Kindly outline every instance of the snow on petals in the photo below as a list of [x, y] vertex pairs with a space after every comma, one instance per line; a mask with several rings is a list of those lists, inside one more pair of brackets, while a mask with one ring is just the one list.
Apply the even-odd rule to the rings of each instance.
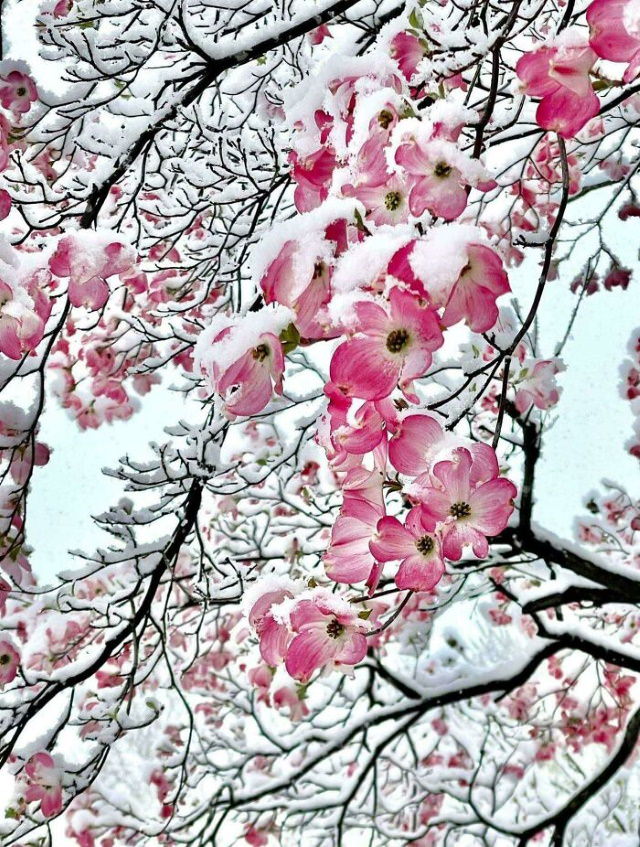
[[60, 813], [62, 809], [62, 772], [53, 759], [47, 752], [38, 752], [29, 759], [24, 768], [28, 783], [25, 795], [26, 802], [39, 801], [42, 813], [47, 819]]
[[137, 257], [132, 248], [118, 241], [111, 241], [109, 236], [85, 232], [63, 237], [59, 242], [55, 251], [49, 260], [49, 268], [56, 277], [69, 277], [68, 288], [69, 300], [73, 306], [96, 310], [102, 308], [109, 298], [110, 290], [107, 279], [115, 275], [123, 274], [133, 268]]
[[280, 305], [245, 314], [240, 319], [224, 316], [217, 317], [198, 339], [194, 355], [196, 366], [216, 392], [223, 398], [227, 412], [233, 415], [250, 415], [262, 411], [271, 399], [274, 390], [278, 393], [282, 393], [282, 379], [284, 371], [284, 351], [278, 335], [295, 317], [293, 311]]

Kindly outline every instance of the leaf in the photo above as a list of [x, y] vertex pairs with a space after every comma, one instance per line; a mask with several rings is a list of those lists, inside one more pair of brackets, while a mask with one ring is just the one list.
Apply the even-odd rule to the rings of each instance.
[[300, 334], [296, 326], [291, 322], [280, 334], [280, 340], [282, 344], [285, 355], [296, 349], [300, 342], [301, 338]]

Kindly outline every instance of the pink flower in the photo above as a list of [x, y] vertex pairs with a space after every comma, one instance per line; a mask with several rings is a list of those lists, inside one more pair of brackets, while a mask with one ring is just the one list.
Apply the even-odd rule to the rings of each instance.
[[515, 405], [517, 410], [521, 415], [525, 413], [534, 405], [539, 409], [544, 410], [549, 409], [559, 401], [560, 392], [556, 384], [555, 378], [556, 374], [564, 370], [564, 366], [559, 359], [537, 361], [532, 367], [531, 365], [526, 369], [524, 378], [518, 382], [515, 398]]
[[[485, 332], [494, 326], [498, 318], [497, 298], [511, 290], [500, 256], [493, 249], [478, 243], [464, 243], [469, 236], [455, 224], [435, 229], [428, 238], [413, 242], [413, 249], [407, 253], [403, 263], [393, 260], [398, 267], [395, 272], [401, 273], [412, 266], [426, 295], [436, 308], [445, 308], [440, 322], [447, 327], [464, 319], [473, 332]], [[449, 249], [449, 238], [457, 240], [462, 235], [462, 239], [453, 256], [449, 267], [440, 260], [438, 264], [439, 269], [433, 277], [434, 253]], [[415, 279], [408, 279], [408, 284], [415, 288]]]
[[342, 343], [335, 351], [330, 364], [330, 379], [347, 395], [369, 400], [386, 398], [398, 384], [407, 393], [412, 380], [425, 374], [431, 364], [432, 352], [442, 345], [443, 339], [438, 320], [434, 310], [408, 292], [395, 288], [390, 293], [388, 311], [375, 302], [360, 302], [355, 307], [358, 319], [359, 331], [356, 337]]
[[275, 620], [271, 612], [272, 606], [280, 604], [284, 599], [293, 597], [293, 593], [285, 588], [267, 592], [254, 603], [249, 614], [249, 621], [258, 635], [260, 654], [269, 667], [276, 667], [285, 656], [290, 634], [286, 625]]
[[288, 673], [294, 678], [304, 683], [308, 682], [315, 670], [329, 666], [338, 667], [344, 665], [353, 666], [364, 658], [367, 648], [367, 641], [364, 633], [370, 628], [367, 622], [358, 616], [357, 610], [344, 601], [328, 592], [319, 590], [313, 599], [301, 600], [291, 613], [292, 630], [296, 633], [288, 647], [285, 663]]
[[286, 707], [289, 709], [289, 718], [293, 721], [300, 721], [309, 714], [309, 709], [305, 702], [298, 694], [294, 688], [290, 686], [283, 686], [275, 691], [273, 695], [273, 703], [274, 707], [280, 710]]
[[498, 317], [497, 297], [510, 291], [510, 286], [500, 258], [494, 251], [487, 247], [477, 244], [470, 244], [467, 248], [468, 261], [457, 281], [452, 288], [446, 303], [441, 322], [446, 326], [450, 326], [464, 319], [473, 332], [486, 332], [494, 326]]
[[370, 551], [379, 562], [400, 560], [401, 563], [395, 578], [398, 588], [419, 591], [431, 591], [440, 580], [444, 572], [444, 564], [440, 552], [440, 542], [434, 533], [436, 521], [419, 506], [410, 509], [404, 527], [397, 518], [388, 516], [381, 519], [377, 525], [377, 533], [370, 543]]
[[299, 212], [309, 212], [321, 204], [327, 197], [336, 163], [335, 154], [327, 147], [322, 147], [310, 155], [301, 158], [294, 151], [290, 155], [290, 160], [292, 167], [291, 174], [297, 186], [294, 192], [294, 202]]
[[513, 499], [516, 494], [516, 487], [508, 480], [501, 477], [479, 482], [485, 474], [475, 472], [472, 454], [466, 448], [456, 448], [454, 461], [438, 462], [432, 471], [433, 485], [424, 487], [420, 493], [420, 499], [427, 515], [438, 522], [442, 522], [443, 552], [446, 558], [456, 561], [462, 557], [462, 546], [471, 545], [475, 556], [484, 557], [488, 554], [487, 536], [496, 535], [504, 529], [513, 510]]
[[[20, 663], [20, 654], [9, 640], [5, 638], [0, 639], [0, 687], [12, 681], [16, 677]], [[3, 585], [7, 584], [2, 580]]]
[[332, 268], [321, 255], [312, 256], [295, 241], [287, 241], [274, 261], [269, 265], [260, 282], [267, 303], [277, 302], [289, 307], [295, 311], [297, 328], [303, 338], [312, 339], [325, 338], [336, 333], [331, 327], [325, 308], [331, 297], [331, 284]]
[[599, 113], [599, 100], [592, 87], [589, 73], [596, 59], [596, 53], [573, 32], [566, 29], [553, 46], [543, 47], [520, 58], [516, 66], [516, 72], [522, 83], [522, 89], [525, 94], [542, 99], [536, 111], [536, 121], [544, 129], [556, 131], [565, 138], [573, 138], [587, 122]]
[[409, 81], [416, 72], [419, 64], [427, 53], [427, 49], [424, 43], [414, 35], [406, 32], [400, 32], [391, 40], [391, 55], [397, 63], [405, 79]]
[[45, 752], [39, 752], [30, 758], [24, 768], [29, 784], [24, 796], [27, 802], [40, 801], [43, 815], [48, 818], [59, 814], [62, 810], [62, 775], [60, 769], [49, 754]]
[[[333, 525], [330, 545], [324, 558], [324, 562], [327, 575], [336, 582], [353, 584], [369, 578], [375, 563], [369, 548], [369, 542], [380, 519], [384, 514], [384, 507], [381, 484], [382, 478], [379, 473], [367, 471], [363, 468], [354, 468], [348, 473], [344, 483], [346, 493], [341, 513]], [[358, 486], [366, 486], [373, 481], [373, 490], [360, 491], [366, 496], [358, 496], [355, 492]]]
[[408, 218], [408, 193], [405, 184], [397, 174], [389, 174], [385, 169], [376, 181], [360, 183], [355, 185], [347, 184], [342, 187], [342, 191], [345, 196], [354, 197], [365, 206], [367, 219], [372, 220], [376, 225], [381, 226], [386, 224], [395, 225], [406, 222]]
[[12, 591], [10, 584], [4, 579], [0, 578], [0, 614], [4, 615], [6, 611], [7, 596]]
[[10, 194], [4, 189], [0, 189], [0, 220], [3, 220], [7, 218], [10, 212], [12, 202]]
[[448, 141], [436, 140], [420, 143], [414, 138], [406, 143], [401, 144], [396, 151], [395, 160], [404, 170], [410, 184], [409, 207], [412, 215], [419, 217], [427, 210], [435, 216], [448, 221], [456, 219], [464, 210], [467, 203], [466, 181], [456, 165], [460, 155], [456, 146]]
[[[430, 416], [422, 414], [415, 414], [406, 416], [399, 424], [397, 430], [389, 442], [389, 460], [396, 470], [410, 477], [416, 477], [415, 486], [418, 491], [424, 485], [430, 485], [430, 473], [435, 463], [450, 458], [462, 444], [462, 439], [450, 433], [445, 433], [440, 424]], [[495, 451], [488, 445], [481, 442], [472, 443], [464, 442], [465, 448], [472, 456], [471, 482], [474, 484], [487, 481], [499, 475], [499, 470]]]
[[267, 833], [253, 825], [246, 825], [244, 835], [244, 840], [253, 847], [263, 847], [268, 844], [269, 838]]
[[626, 83], [634, 79], [640, 68], [640, 23], [638, 19], [637, 6], [632, 0], [595, 0], [588, 7], [586, 15], [590, 30], [589, 44], [597, 55], [606, 60], [629, 63], [622, 80]]
[[7, 109], [19, 114], [28, 112], [32, 103], [38, 98], [36, 86], [31, 77], [19, 71], [15, 70], [0, 78], [0, 103], [3, 108]]
[[49, 260], [49, 267], [53, 274], [60, 277], [69, 277], [68, 292], [69, 300], [74, 307], [83, 306], [91, 310], [100, 309], [107, 302], [110, 292], [107, 282], [108, 277], [129, 271], [135, 263], [135, 255], [131, 249], [118, 242], [113, 242], [101, 247], [79, 241], [71, 235], [61, 239], [55, 252]]
[[[277, 394], [282, 394], [282, 379], [284, 371], [284, 357], [282, 345], [279, 339], [271, 333], [264, 333], [258, 337], [256, 345], [248, 350], [223, 371], [214, 363], [215, 390], [224, 398], [227, 411], [235, 415], [251, 415], [262, 411], [269, 402], [275, 389]], [[221, 341], [230, 329], [226, 328], [214, 339], [214, 343]]]
[[323, 24], [310, 32], [307, 37], [310, 43], [315, 46], [321, 44], [327, 38], [331, 38], [333, 37], [327, 24]]
[[17, 360], [35, 348], [43, 337], [46, 321], [51, 310], [51, 302], [38, 286], [35, 277], [25, 285], [17, 283], [12, 287], [0, 279], [0, 351], [10, 358]]

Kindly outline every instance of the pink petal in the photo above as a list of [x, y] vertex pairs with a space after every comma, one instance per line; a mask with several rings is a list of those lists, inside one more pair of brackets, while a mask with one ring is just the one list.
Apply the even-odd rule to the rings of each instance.
[[[327, 633], [325, 628], [317, 627], [309, 628], [294, 637], [288, 649], [285, 664], [287, 671], [293, 678], [306, 683], [316, 670], [325, 666], [335, 654], [339, 645], [338, 640], [330, 637]], [[329, 619], [325, 617], [328, 625]]]
[[418, 554], [414, 554], [403, 561], [398, 569], [395, 579], [396, 586], [402, 590], [425, 591], [431, 591], [442, 577], [444, 570], [444, 564], [439, 557], [427, 559]]
[[427, 415], [410, 415], [402, 420], [397, 434], [389, 441], [389, 458], [394, 468], [398, 471], [414, 477], [428, 469], [431, 463], [430, 458], [436, 453], [444, 437], [443, 429], [435, 419]]
[[415, 537], [394, 517], [386, 516], [377, 523], [377, 536], [370, 541], [369, 548], [373, 556], [380, 562], [384, 562], [402, 559], [415, 552]]

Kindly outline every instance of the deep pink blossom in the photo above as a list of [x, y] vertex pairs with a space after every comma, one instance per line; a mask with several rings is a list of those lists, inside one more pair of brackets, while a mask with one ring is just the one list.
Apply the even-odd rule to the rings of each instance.
[[35, 84], [31, 77], [17, 70], [9, 72], [6, 76], [0, 77], [0, 103], [3, 108], [13, 111], [15, 113], [20, 114], [28, 112], [31, 106], [31, 103], [37, 100], [38, 96]]
[[370, 400], [386, 398], [398, 384], [407, 393], [412, 380], [425, 374], [431, 364], [432, 352], [440, 347], [443, 342], [442, 333], [434, 310], [408, 292], [395, 288], [390, 293], [388, 310], [373, 302], [361, 302], [355, 305], [359, 330], [355, 337], [344, 342], [334, 352], [330, 368], [331, 379], [345, 394]]
[[[214, 363], [215, 389], [224, 399], [227, 411], [235, 415], [250, 415], [262, 411], [271, 399], [274, 389], [277, 394], [282, 393], [282, 379], [284, 371], [284, 357], [282, 345], [278, 337], [270, 333], [263, 333], [257, 340], [257, 344], [248, 350], [226, 368], [221, 368]], [[228, 330], [224, 330], [214, 339], [214, 343], [221, 342]]]
[[370, 628], [369, 624], [358, 615], [358, 609], [330, 593], [318, 590], [313, 599], [302, 599], [291, 613], [291, 625], [295, 634], [287, 650], [285, 665], [288, 672], [292, 677], [302, 682], [307, 682], [316, 670], [333, 667], [353, 666], [364, 658], [367, 648], [367, 641], [365, 634]]
[[442, 523], [443, 551], [445, 557], [454, 561], [462, 558], [464, 546], [470, 545], [476, 557], [485, 557], [488, 552], [487, 536], [495, 536], [504, 529], [514, 508], [513, 499], [516, 494], [516, 487], [508, 480], [501, 477], [478, 483], [474, 481], [473, 462], [472, 454], [466, 448], [456, 448], [454, 459], [436, 463], [432, 473], [432, 484], [424, 486], [420, 493], [420, 499], [427, 514], [436, 521]]
[[299, 212], [307, 212], [316, 208], [327, 197], [336, 163], [335, 155], [329, 147], [321, 147], [311, 155], [301, 156], [294, 152], [290, 153], [291, 173], [296, 185], [294, 196], [295, 205]]
[[[0, 687], [12, 681], [16, 677], [20, 663], [20, 655], [12, 642], [3, 637], [0, 641]], [[5, 586], [7, 584], [2, 580]]]
[[560, 393], [554, 377], [564, 369], [561, 360], [553, 360], [543, 360], [529, 364], [522, 379], [518, 381], [516, 388], [515, 403], [516, 408], [520, 414], [525, 414], [534, 404], [538, 409], [545, 410], [555, 405], [559, 399]]
[[11, 196], [5, 189], [0, 189], [0, 220], [3, 220], [7, 218], [10, 212], [12, 203]]
[[25, 802], [40, 801], [40, 807], [43, 815], [48, 818], [59, 814], [62, 809], [62, 774], [60, 769], [49, 754], [45, 752], [39, 752], [30, 758], [24, 769], [28, 782], [28, 786], [25, 793]]
[[326, 308], [331, 296], [331, 283], [332, 269], [323, 256], [318, 255], [314, 258], [307, 255], [296, 241], [290, 240], [285, 243], [276, 258], [268, 267], [262, 277], [260, 283], [267, 303], [277, 302], [289, 307], [295, 311], [297, 328], [303, 338], [316, 339], [330, 336], [335, 334], [326, 313]]
[[410, 33], [404, 32], [400, 32], [391, 40], [391, 55], [397, 63], [403, 75], [408, 82], [416, 72], [419, 64], [427, 53], [427, 49], [425, 43], [418, 38]]
[[66, 236], [60, 240], [56, 250], [49, 260], [49, 266], [52, 273], [60, 277], [69, 277], [68, 290], [69, 300], [73, 306], [86, 308], [92, 310], [100, 309], [107, 302], [110, 292], [107, 280], [111, 276], [128, 272], [133, 266], [136, 258], [132, 249], [119, 242], [112, 242], [102, 246], [94, 245], [84, 241], [79, 241], [73, 236]]
[[522, 83], [522, 91], [531, 97], [542, 98], [536, 113], [536, 121], [544, 129], [556, 131], [565, 138], [573, 138], [591, 118], [599, 113], [599, 100], [592, 87], [589, 73], [598, 56], [580, 36], [565, 31], [556, 41], [556, 45], [542, 47], [521, 57], [516, 66], [516, 72]]
[[279, 604], [286, 598], [291, 598], [294, 594], [285, 588], [267, 592], [254, 603], [249, 613], [249, 621], [258, 635], [260, 654], [269, 667], [276, 667], [286, 654], [286, 650], [289, 639], [289, 630], [283, 623], [276, 621], [271, 612], [272, 606]]
[[397, 518], [388, 516], [381, 519], [377, 525], [376, 534], [370, 543], [370, 551], [379, 562], [400, 561], [400, 566], [395, 577], [397, 588], [419, 591], [431, 591], [440, 580], [444, 572], [444, 564], [440, 551], [440, 542], [434, 531], [436, 524], [432, 517], [419, 506], [409, 510], [404, 526]]
[[629, 63], [623, 78], [625, 84], [635, 78], [640, 68], [640, 23], [636, 4], [631, 0], [595, 0], [588, 7], [586, 15], [590, 30], [589, 44], [597, 55], [606, 60]]

